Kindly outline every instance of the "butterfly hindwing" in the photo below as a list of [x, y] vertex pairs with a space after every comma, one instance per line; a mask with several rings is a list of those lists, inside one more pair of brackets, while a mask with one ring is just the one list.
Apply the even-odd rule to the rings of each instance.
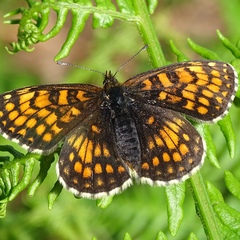
[[68, 189], [76, 195], [79, 196], [89, 198], [99, 198], [108, 195], [112, 195], [122, 191], [132, 183], [129, 173], [125, 165], [118, 155], [116, 147], [112, 124], [111, 123], [110, 113], [108, 109], [98, 109], [90, 116], [83, 121], [81, 125], [72, 131], [66, 138], [61, 151], [57, 168], [60, 182]]
[[164, 109], [160, 107], [140, 103], [132, 105], [132, 111], [134, 114], [134, 118], [136, 122], [136, 126], [139, 134], [138, 135], [141, 145], [141, 163], [137, 170], [141, 182], [150, 184], [165, 185], [183, 180], [190, 176], [193, 173], [202, 166], [204, 159], [204, 143], [198, 132], [195, 129], [188, 121], [179, 114], [173, 111]]

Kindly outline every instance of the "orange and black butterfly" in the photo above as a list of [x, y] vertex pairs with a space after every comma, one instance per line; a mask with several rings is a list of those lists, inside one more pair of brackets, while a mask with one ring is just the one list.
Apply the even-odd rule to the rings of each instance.
[[109, 195], [117, 194], [132, 184], [132, 178], [138, 182], [161, 186], [179, 182], [186, 179], [200, 168], [203, 163], [205, 154], [205, 144], [200, 135], [183, 115], [205, 122], [212, 122], [220, 120], [227, 112], [233, 100], [237, 87], [237, 75], [232, 66], [224, 62], [212, 61], [190, 61], [170, 65], [139, 74], [120, 85], [111, 72], [106, 73], [102, 88], [87, 84], [70, 84], [48, 85], [28, 87], [8, 92], [0, 95], [0, 131], [3, 136], [18, 143], [30, 151], [42, 154], [48, 154], [54, 151], [60, 142], [63, 142], [57, 166], [57, 174], [62, 185], [76, 195], [87, 198], [99, 198]]

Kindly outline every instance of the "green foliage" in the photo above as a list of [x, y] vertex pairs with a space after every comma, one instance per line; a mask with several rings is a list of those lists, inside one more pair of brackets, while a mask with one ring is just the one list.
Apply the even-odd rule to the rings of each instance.
[[[158, 1], [154, 0], [145, 1], [117, 0], [115, 5], [111, 0], [96, 0], [94, 6], [92, 1], [85, 0], [81, 1], [63, 0], [59, 1], [49, 0], [38, 1], [28, 0], [28, 8], [20, 8], [5, 15], [5, 17], [11, 17], [21, 13], [21, 18], [5, 21], [5, 23], [18, 24], [18, 43], [11, 43], [12, 49], [7, 49], [9, 53], [15, 53], [21, 50], [29, 52], [34, 50], [33, 46], [38, 43], [48, 41], [58, 34], [65, 25], [68, 13], [71, 12], [71, 25], [66, 39], [61, 49], [55, 58], [55, 62], [69, 55], [73, 46], [86, 25], [86, 21], [92, 17], [92, 28], [110, 28], [116, 19], [132, 24], [137, 27], [144, 44], [149, 44], [148, 53], [153, 67], [165, 65], [167, 62], [160, 46], [149, 15], [153, 13], [157, 6]], [[5, 145], [0, 147], [1, 154], [0, 159], [0, 217], [5, 217], [8, 204], [15, 198], [27, 187], [29, 196], [37, 195], [40, 186], [46, 179], [53, 163], [57, 158], [57, 153], [47, 156], [41, 156], [31, 153], [23, 154], [11, 146]], [[208, 239], [237, 239], [240, 234], [240, 213], [225, 202], [224, 197], [220, 190], [209, 181], [205, 180], [199, 172], [186, 182], [194, 199], [197, 214], [201, 221], [203, 228]], [[185, 203], [186, 188], [185, 183], [165, 188], [167, 202], [168, 230], [171, 236], [178, 237], [178, 233], [184, 219]], [[127, 208], [128, 216], [124, 216], [127, 232], [135, 218], [141, 219], [141, 226], [135, 226], [140, 236], [144, 238], [144, 232], [149, 226], [143, 217], [152, 212], [160, 218], [160, 213], [156, 212], [155, 207], [161, 200], [156, 191], [152, 196], [147, 196], [137, 188], [142, 194], [141, 200], [146, 203], [143, 216], [140, 208], [137, 213], [138, 201], [135, 209]], [[117, 219], [119, 212], [111, 212], [111, 206], [116, 202], [121, 210], [128, 204], [118, 196], [99, 200], [95, 203], [100, 207], [95, 209], [91, 204], [78, 199], [80, 205], [89, 206], [93, 209], [90, 215], [95, 222], [94, 216], [99, 216], [104, 224], [115, 225], [108, 221], [108, 217], [113, 215]], [[222, 164], [218, 160], [216, 147], [211, 132], [210, 127], [202, 124], [195, 124], [198, 130], [206, 141], [207, 147], [207, 157], [210, 163], [210, 173], [219, 169]], [[236, 135], [229, 115], [217, 123], [226, 141], [230, 157], [234, 159], [236, 151]], [[229, 50], [233, 56], [232, 64], [239, 75], [240, 71], [240, 43], [234, 44], [219, 31], [216, 32], [223, 46], [221, 51]], [[239, 177], [235, 177], [231, 172], [225, 171], [225, 185], [232, 195], [240, 204], [240, 187]], [[221, 55], [188, 39], [189, 46], [197, 54], [206, 59], [225, 60]], [[53, 204], [61, 192], [62, 187], [57, 181], [48, 195], [48, 207], [54, 211]], [[73, 229], [62, 219], [59, 224], [63, 226], [58, 236], [64, 239], [74, 239]], [[170, 41], [171, 50], [178, 60], [182, 61], [191, 59], [177, 47], [174, 41]], [[77, 229], [79, 224], [83, 229], [87, 229], [86, 224], [94, 226], [94, 222], [85, 223], [83, 219], [75, 218], [69, 222]], [[51, 10], [56, 13], [56, 23], [48, 33], [44, 33], [48, 25]], [[161, 231], [152, 234], [157, 239], [168, 239], [164, 223]], [[184, 237], [189, 236], [188, 239], [197, 239], [198, 233], [193, 233], [194, 229], [186, 229]], [[59, 200], [62, 208], [66, 208], [65, 216], [71, 219], [67, 211], [69, 204]], [[32, 178], [37, 160], [39, 164], [39, 171], [33, 181]], [[110, 237], [114, 237], [119, 230], [116, 226], [111, 229], [116, 233], [101, 235]], [[240, 102], [240, 91], [237, 91], [235, 103]], [[131, 233], [125, 233], [122, 239], [131, 239]], [[11, 237], [19, 239], [13, 230]], [[36, 214], [40, 213], [33, 207], [32, 211]], [[57, 217], [62, 213], [57, 209]], [[83, 238], [95, 236], [87, 236], [83, 234]], [[51, 228], [56, 228], [53, 222]], [[93, 231], [98, 239], [97, 232]], [[163, 216], [160, 221], [165, 221]], [[132, 201], [131, 197], [126, 201]], [[75, 200], [70, 200], [66, 200], [70, 202]]]

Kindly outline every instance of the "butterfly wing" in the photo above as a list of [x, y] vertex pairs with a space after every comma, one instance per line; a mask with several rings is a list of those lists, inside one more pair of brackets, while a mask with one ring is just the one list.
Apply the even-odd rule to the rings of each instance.
[[16, 90], [0, 95], [0, 132], [6, 137], [22, 145], [28, 150], [40, 153], [49, 153], [54, 150], [60, 140], [64, 138], [67, 134], [89, 115], [99, 107], [101, 103], [101, 97], [102, 89], [96, 86], [79, 84], [64, 84], [60, 85], [49, 85], [29, 87]]
[[114, 130], [111, 121], [110, 110], [106, 108], [102, 108], [97, 110], [86, 118], [81, 124], [81, 125], [74, 129], [66, 138], [62, 148], [57, 166], [57, 169], [59, 180], [64, 187], [68, 189], [74, 194], [81, 197], [90, 198], [100, 198], [109, 195], [113, 195], [120, 192], [132, 184], [132, 181], [125, 165], [118, 156], [115, 141]]
[[190, 61], [186, 62], [178, 63], [152, 70], [138, 75], [128, 80], [123, 84], [127, 89], [130, 88], [129, 95], [132, 99], [137, 99], [142, 102], [148, 101], [149, 104], [155, 105], [180, 112], [194, 118], [204, 121], [216, 121], [221, 119], [226, 113], [230, 106], [237, 88], [237, 75], [232, 66], [226, 63], [215, 61]]
[[195, 172], [202, 166], [205, 157], [204, 148], [204, 143], [198, 132], [195, 129], [188, 121], [179, 114], [174, 111], [147, 104], [141, 104], [138, 102], [131, 106], [136, 125], [141, 146], [141, 165], [136, 170], [140, 179], [140, 182], [152, 185], [154, 183], [160, 186], [178, 182], [186, 179]]

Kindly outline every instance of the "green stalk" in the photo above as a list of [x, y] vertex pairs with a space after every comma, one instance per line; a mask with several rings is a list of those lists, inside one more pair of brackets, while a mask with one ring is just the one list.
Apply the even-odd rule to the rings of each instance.
[[138, 29], [141, 36], [144, 42], [144, 43], [149, 45], [148, 52], [150, 58], [153, 66], [156, 67], [162, 66], [166, 65], [166, 61], [159, 42], [157, 37], [153, 26], [151, 21], [149, 12], [146, 5], [146, 1], [144, 0], [133, 0], [133, 4], [137, 15], [139, 16], [141, 20], [137, 24]]
[[213, 240], [220, 240], [222, 239], [220, 229], [218, 224], [217, 219], [211, 204], [202, 176], [200, 172], [201, 171], [199, 171], [191, 177], [188, 181], [194, 198], [197, 211], [197, 213], [199, 216], [203, 225], [207, 238]]

